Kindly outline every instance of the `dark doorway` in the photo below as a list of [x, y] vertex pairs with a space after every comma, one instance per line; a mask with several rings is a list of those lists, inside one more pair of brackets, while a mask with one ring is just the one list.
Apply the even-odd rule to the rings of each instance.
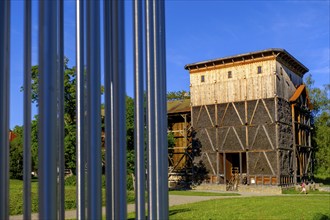
[[[237, 174], [243, 173], [241, 174], [246, 174], [247, 170], [246, 158], [246, 154], [245, 152], [241, 152], [243, 153], [226, 153], [226, 179], [228, 180], [232, 177], [233, 173], [239, 173]], [[241, 154], [241, 158], [240, 160], [240, 155]]]

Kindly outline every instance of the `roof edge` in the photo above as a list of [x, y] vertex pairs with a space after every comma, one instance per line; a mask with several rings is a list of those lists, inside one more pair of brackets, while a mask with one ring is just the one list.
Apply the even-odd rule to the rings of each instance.
[[196, 69], [211, 66], [220, 65], [225, 63], [232, 62], [231, 63], [244, 60], [247, 59], [254, 59], [253, 56], [262, 57], [266, 55], [267, 56], [275, 55], [276, 57], [280, 55], [285, 56], [292, 61], [297, 65], [300, 66], [302, 74], [308, 73], [309, 69], [300, 62], [297, 59], [284, 49], [280, 48], [268, 48], [270, 49], [261, 50], [253, 52], [240, 54], [221, 58], [209, 60], [187, 64], [183, 67], [187, 70]]

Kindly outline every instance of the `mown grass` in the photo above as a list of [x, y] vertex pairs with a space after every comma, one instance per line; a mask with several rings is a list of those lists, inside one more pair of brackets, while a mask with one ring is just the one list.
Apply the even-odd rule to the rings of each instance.
[[[293, 189], [294, 188], [289, 188], [291, 189], [284, 189], [282, 190], [282, 194], [302, 194], [301, 191]], [[330, 192], [315, 190], [307, 190], [307, 194], [326, 194], [330, 195]]]
[[[10, 210], [10, 215], [19, 215], [23, 213], [23, 181], [17, 180], [10, 180], [9, 204]], [[65, 209], [67, 210], [76, 209], [76, 187], [74, 186], [70, 186], [66, 185], [65, 188]], [[38, 183], [36, 182], [32, 182], [31, 185], [31, 209], [33, 213], [39, 212], [38, 211]], [[130, 203], [134, 203], [134, 192], [130, 191], [127, 191], [127, 202]], [[102, 192], [102, 204], [104, 207], [105, 203], [105, 190], [103, 187]]]
[[[255, 197], [242, 197], [222, 199], [218, 199], [170, 207], [169, 214], [169, 219], [229, 219], [278, 219], [316, 219], [323, 220], [330, 219], [330, 195], [287, 195], [285, 196]], [[130, 213], [127, 218], [134, 219], [134, 213]]]
[[191, 196], [240, 196], [240, 194], [236, 193], [225, 193], [207, 192], [198, 191], [188, 190], [183, 190], [185, 191], [179, 190], [181, 191], [169, 191], [169, 195], [174, 195]]

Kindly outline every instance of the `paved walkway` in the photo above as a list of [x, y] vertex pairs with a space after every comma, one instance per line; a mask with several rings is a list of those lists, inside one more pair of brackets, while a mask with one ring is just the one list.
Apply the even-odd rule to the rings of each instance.
[[[216, 199], [238, 198], [244, 197], [263, 196], [287, 196], [285, 195], [278, 195], [262, 193], [243, 192], [239, 192], [240, 196], [191, 196], [173, 195], [169, 195], [169, 206], [173, 206], [177, 205], [193, 203], [209, 200]], [[65, 212], [65, 218], [68, 219], [75, 219], [76, 217], [76, 210], [70, 210]], [[135, 208], [134, 204], [128, 204], [127, 207], [127, 213], [134, 212]], [[22, 220], [23, 216], [21, 215], [17, 215], [19, 216], [10, 216], [10, 220]], [[32, 220], [37, 220], [38, 218], [38, 213], [36, 213], [32, 214]], [[221, 191], [219, 191], [203, 190], [205, 192], [219, 192]], [[102, 210], [103, 215], [105, 215], [105, 207], [103, 207]], [[226, 193], [222, 191], [221, 192], [221, 193]]]

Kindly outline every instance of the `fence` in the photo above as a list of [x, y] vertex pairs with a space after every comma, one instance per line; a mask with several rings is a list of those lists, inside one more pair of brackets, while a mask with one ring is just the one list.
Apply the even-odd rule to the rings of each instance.
[[[101, 169], [101, 44], [104, 48], [105, 126], [106, 170], [106, 219], [126, 219], [126, 146], [125, 113], [125, 37], [131, 37], [125, 35], [124, 22], [125, 17], [124, 1], [76, 1], [76, 26], [77, 118], [77, 219], [102, 219]], [[148, 205], [148, 219], [168, 219], [167, 158], [166, 84], [165, 51], [165, 21], [163, 0], [143, 1], [133, 0], [134, 37], [134, 71], [135, 81], [134, 85], [135, 113], [135, 139], [136, 219], [145, 219], [146, 202]], [[39, 98], [38, 115], [39, 119], [38, 130], [39, 214], [39, 219], [65, 219], [64, 201], [64, 84], [64, 35], [63, 31], [64, 17], [64, 0], [45, 1], [39, 0]], [[8, 136], [10, 115], [9, 110], [9, 85], [10, 71], [9, 67], [10, 47], [10, 0], [2, 0], [0, 4], [0, 126], [0, 219], [9, 219], [9, 142]], [[23, 218], [31, 219], [31, 65], [31, 0], [24, 0], [24, 9], [24, 142], [23, 147], [24, 173]], [[144, 83], [146, 83], [146, 124], [144, 118]], [[100, 7], [104, 10], [103, 27], [101, 27]], [[103, 33], [104, 43], [100, 42], [100, 34]], [[148, 198], [145, 202], [145, 189], [148, 193]], [[147, 139], [147, 146], [145, 146], [145, 130]], [[145, 177], [147, 172], [147, 188]], [[144, 166], [147, 158], [147, 167]]]

